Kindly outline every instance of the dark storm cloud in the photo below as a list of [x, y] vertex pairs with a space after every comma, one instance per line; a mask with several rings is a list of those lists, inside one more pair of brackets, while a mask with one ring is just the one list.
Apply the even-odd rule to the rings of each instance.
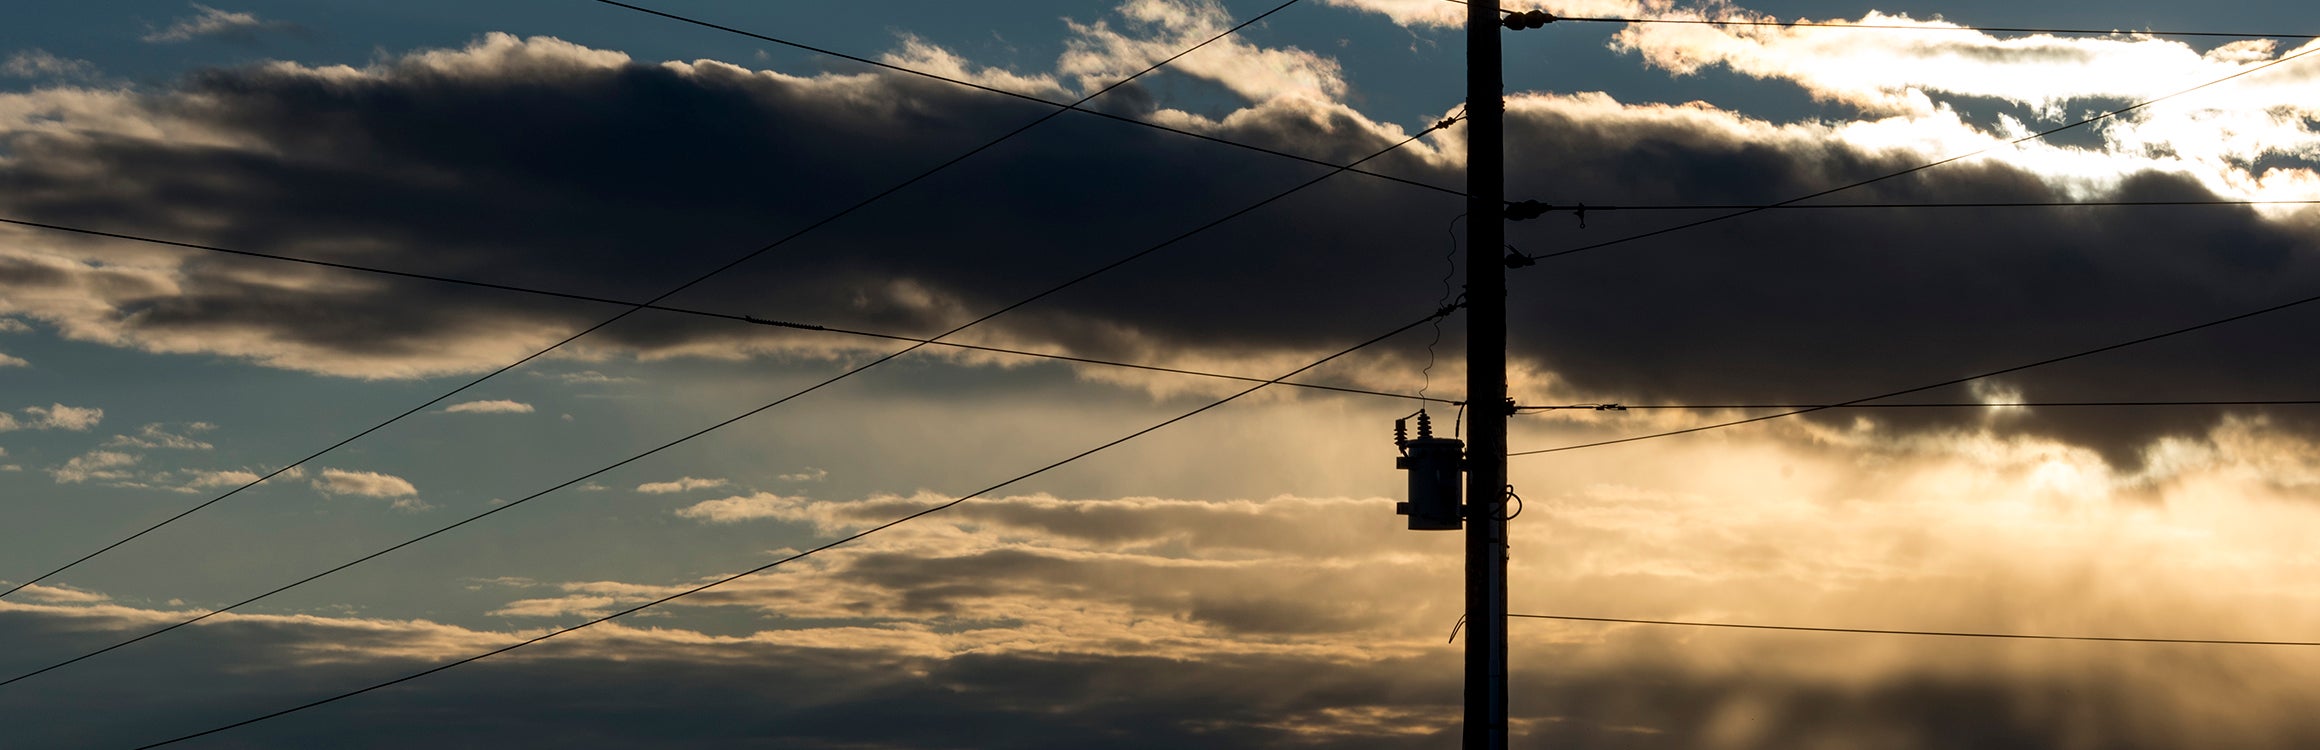
[[[142, 137], [135, 128], [18, 127], [1, 141], [0, 204], [17, 216], [623, 298], [648, 298], [1040, 115], [1043, 109], [930, 81], [873, 74], [789, 78], [715, 64], [647, 65], [553, 41], [491, 37], [466, 50], [423, 53], [367, 71], [270, 66], [201, 72], [174, 90], [143, 95], [115, 116], [163, 121], [199, 137]], [[1782, 212], [1556, 260], [1515, 275], [1515, 351], [1564, 377], [1568, 396], [1636, 401], [1837, 400], [2038, 359], [2320, 292], [2311, 222], [2265, 220], [2246, 208]], [[676, 303], [780, 319], [932, 334], [1320, 174], [1320, 169], [1070, 114], [680, 297]], [[1457, 199], [1356, 176], [1346, 176], [1002, 319], [993, 332], [1089, 355], [1154, 359], [1188, 353], [1225, 358], [1335, 348], [1431, 309]], [[611, 310], [418, 283], [271, 271], [250, 261], [194, 257], [173, 270], [177, 289], [102, 289], [14, 261], [8, 284], [80, 285], [99, 303], [31, 311], [73, 334], [161, 351], [217, 353], [332, 374], [391, 377], [483, 369], [550, 342]], [[1702, 109], [1635, 108], [1578, 97], [1517, 101], [1509, 138], [1514, 197], [1601, 203], [1750, 203], [1780, 200], [1913, 165], [1925, 154], [1859, 151], [1810, 129], [1781, 129]], [[2005, 379], [2029, 399], [2289, 397], [2318, 354], [2292, 343], [2311, 315], [2288, 313], [2160, 346]], [[1251, 107], [1213, 127], [1223, 137], [1345, 161], [1384, 147], [1394, 136], [1333, 106], [1283, 99]], [[696, 354], [854, 344], [647, 314], [599, 334], [598, 350]], [[1851, 201], [2065, 200], [2049, 183], [2017, 168], [1965, 162], [1840, 196]], [[2121, 462], [2153, 436], [2194, 432], [2218, 417], [2209, 411], [2037, 412], [2008, 424], [2096, 445]], [[1565, 215], [1514, 227], [1513, 240], [1534, 254], [1659, 226], [1674, 215], [1596, 212], [1583, 232]], [[2146, 173], [2099, 198], [2211, 198], [2186, 178]], [[1371, 166], [1442, 186], [1462, 183], [1456, 168], [1403, 152]], [[1958, 424], [1974, 415], [1884, 415], [1895, 424]], [[73, 240], [21, 238], [85, 255]]]

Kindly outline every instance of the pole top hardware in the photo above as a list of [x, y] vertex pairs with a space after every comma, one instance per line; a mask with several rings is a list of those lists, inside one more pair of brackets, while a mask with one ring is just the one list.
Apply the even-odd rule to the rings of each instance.
[[1552, 14], [1542, 10], [1532, 10], [1523, 12], [1507, 14], [1501, 21], [1502, 25], [1511, 30], [1523, 30], [1540, 28], [1559, 19]]

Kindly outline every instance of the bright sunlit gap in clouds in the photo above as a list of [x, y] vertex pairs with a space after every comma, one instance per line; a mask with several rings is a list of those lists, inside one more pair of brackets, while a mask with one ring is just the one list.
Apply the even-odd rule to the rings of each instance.
[[[0, 688], [0, 746], [125, 748], [211, 728], [428, 669], [661, 599], [940, 504], [1250, 387], [1251, 383], [1003, 353], [993, 348], [1270, 379], [1456, 300], [1458, 196], [1346, 173], [954, 336], [984, 349], [926, 348], [636, 463], [574, 479], [903, 349], [904, 339], [931, 336], [1315, 178], [1325, 167], [1069, 112], [664, 301], [787, 327], [644, 310], [439, 403], [432, 399], [626, 308], [38, 229], [0, 226], [0, 578], [8, 589], [245, 484], [215, 505], [0, 599], [1, 681], [176, 623], [497, 507], [504, 512], [230, 613]], [[1274, 387], [1018, 485], [775, 569], [487, 660], [189, 743], [185, 747], [562, 745], [572, 747], [1447, 747], [1459, 735], [1461, 539], [1403, 530], [1390, 424], [1419, 401]], [[139, 1], [22, 11], [0, 34], [0, 217], [623, 301], [651, 298], [1050, 113], [1029, 102], [584, 2], [356, 7]], [[1694, 434], [1514, 459], [1513, 610], [1529, 614], [1867, 629], [2312, 642], [2320, 632], [2319, 417], [2312, 384], [2314, 310], [2299, 307], [1912, 396], [1957, 408], [1835, 409]], [[2320, 53], [2320, 41], [2157, 36], [2131, 29], [2320, 31], [2285, 2], [2193, 10], [2138, 2], [2012, 8], [1583, 0], [1547, 8], [1563, 16], [1830, 22], [1920, 29], [1567, 22], [1507, 35], [1509, 198], [1573, 206], [1764, 205], [1970, 153], [1971, 158], [1822, 198], [1825, 203], [2320, 201]], [[1546, 260], [1511, 272], [1511, 389], [1521, 403], [1728, 406], [1526, 413], [1512, 423], [1517, 452], [1698, 427], [1772, 413], [1731, 404], [1830, 404], [2082, 352], [2320, 294], [2320, 211], [2284, 204], [1774, 211]], [[2320, 744], [2320, 648], [1986, 640], [1523, 620], [1511, 624], [1516, 743], [1581, 748], [2299, 748]], [[1108, 114], [1342, 165], [1423, 133], [1362, 168], [1458, 192], [1466, 129], [1426, 130], [1462, 111], [1464, 7], [1435, 0], [1300, 2], [1086, 105]], [[1047, 100], [1073, 101], [1278, 5], [1218, 0], [738, 7], [674, 0], [661, 9]], [[1304, 383], [1462, 399], [1464, 320], [1454, 315], [1297, 376]], [[1515, 250], [1542, 257], [1715, 214], [1594, 209], [1508, 225]], [[2249, 401], [2249, 406], [2052, 407], [2042, 401]], [[2110, 36], [1972, 31], [1972, 25], [2130, 29]], [[407, 410], [409, 417], [292, 469], [291, 463]], [[1429, 404], [1436, 429], [1465, 429], [1457, 406]], [[2167, 97], [2045, 138], [2012, 141]]]

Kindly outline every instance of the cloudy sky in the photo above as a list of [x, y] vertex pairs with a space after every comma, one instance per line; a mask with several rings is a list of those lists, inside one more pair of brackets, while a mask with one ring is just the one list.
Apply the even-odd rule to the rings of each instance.
[[[216, 610], [489, 511], [469, 525], [168, 633], [0, 687], [0, 745], [136, 748], [439, 667], [753, 569], [1036, 470], [1246, 389], [1242, 382], [943, 347], [845, 333], [752, 325], [745, 317], [922, 338], [1006, 309], [951, 341], [1269, 379], [1422, 318], [1453, 296], [1465, 129], [1429, 130], [1463, 105], [1463, 8], [1437, 0], [1303, 1], [1067, 114], [1031, 100], [1075, 101], [1277, 5], [1278, 1], [657, 3], [664, 10], [1020, 95], [995, 94], [582, 0], [218, 3], [128, 0], [20, 10], [0, 32], [0, 218], [614, 300], [653, 300], [702, 315], [464, 286], [28, 227], [0, 225], [0, 584], [1, 681]], [[1510, 224], [1517, 251], [1551, 258], [1511, 275], [1512, 390], [1524, 404], [1828, 404], [2014, 367], [2320, 296], [2320, 56], [2309, 39], [1983, 33], [1955, 25], [2320, 34], [2320, 19], [2295, 4], [1567, 1], [1562, 15], [1848, 22], [1923, 30], [1565, 23], [1507, 36], [1510, 197], [1626, 208]], [[1415, 400], [1275, 387], [878, 535], [505, 655], [183, 744], [188, 747], [1447, 747], [1459, 731], [1459, 535], [1403, 530], [1390, 426]], [[1513, 610], [1529, 614], [1854, 628], [2287, 641], [2320, 640], [2320, 406], [1837, 409], [1719, 431], [1514, 458]], [[1989, 640], [1733, 630], [1523, 619], [1510, 625], [1517, 743], [1578, 748], [2282, 748], [2320, 745], [2320, 648]], [[1908, 397], [1943, 403], [2320, 400], [2317, 303]], [[1307, 371], [1299, 381], [1456, 400], [1463, 322], [1454, 315]], [[1514, 421], [1513, 450], [1536, 451], [1777, 413], [1722, 407], [1528, 413]], [[1985, 150], [1980, 156], [1816, 200], [1819, 204], [2186, 202], [2210, 205], [1778, 210], [1632, 242], [1629, 236], [1831, 188]], [[2011, 140], [2245, 72], [2244, 76], [2039, 141]], [[1355, 174], [1339, 174], [1187, 238], [1181, 235], [1399, 144]], [[213, 506], [50, 577], [48, 571], [229, 492]], [[866, 366], [867, 370], [639, 460], [605, 468]], [[440, 401], [435, 398], [610, 320], [581, 338]], [[974, 155], [826, 224], [825, 220], [972, 150]], [[1014, 309], [1008, 307], [1153, 247], [1159, 249]]]

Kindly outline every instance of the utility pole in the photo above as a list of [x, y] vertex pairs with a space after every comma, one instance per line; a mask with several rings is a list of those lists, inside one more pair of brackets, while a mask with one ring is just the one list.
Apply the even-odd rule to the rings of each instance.
[[1464, 746], [1465, 750], [1504, 750], [1507, 746], [1508, 714], [1507, 677], [1507, 459], [1506, 316], [1504, 196], [1504, 111], [1500, 0], [1470, 0], [1468, 38], [1467, 145], [1467, 402], [1469, 429], [1466, 494], [1466, 624]]

